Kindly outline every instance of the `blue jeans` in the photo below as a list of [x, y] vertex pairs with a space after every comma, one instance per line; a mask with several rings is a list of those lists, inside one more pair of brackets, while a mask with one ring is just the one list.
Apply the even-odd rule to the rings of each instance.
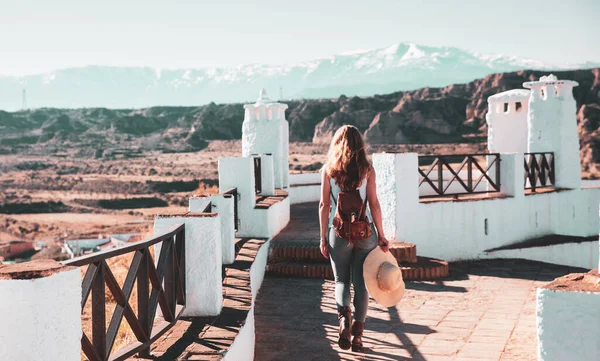
[[375, 228], [371, 224], [372, 232], [372, 236], [365, 240], [356, 242], [355, 246], [346, 240], [337, 237], [333, 228], [329, 229], [329, 253], [335, 281], [335, 298], [338, 308], [345, 306], [350, 306], [350, 283], [352, 282], [354, 289], [354, 319], [359, 322], [365, 322], [368, 307], [369, 297], [365, 284], [363, 274], [363, 264], [365, 259], [371, 250], [377, 247], [377, 241], [378, 237]]

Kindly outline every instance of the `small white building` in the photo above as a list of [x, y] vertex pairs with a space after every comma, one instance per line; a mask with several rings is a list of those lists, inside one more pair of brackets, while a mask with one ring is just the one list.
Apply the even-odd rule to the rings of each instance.
[[486, 115], [486, 120], [488, 127], [488, 150], [492, 153], [527, 152], [528, 144], [528, 126], [527, 117], [528, 115], [530, 91], [525, 89], [515, 89], [496, 94], [488, 98], [488, 111]]
[[268, 98], [266, 90], [262, 89], [257, 100], [254, 104], [244, 104], [245, 114], [243, 125], [242, 142], [242, 156], [247, 157], [253, 154], [272, 154], [273, 161], [275, 188], [283, 189], [287, 189], [289, 185], [288, 175], [289, 171], [289, 126], [288, 122], [285, 118], [285, 111], [289, 105], [272, 101]]

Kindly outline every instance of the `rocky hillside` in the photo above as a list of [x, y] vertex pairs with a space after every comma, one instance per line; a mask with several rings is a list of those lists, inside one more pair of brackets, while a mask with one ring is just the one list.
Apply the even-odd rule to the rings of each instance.
[[[204, 148], [209, 140], [236, 139], [241, 138], [241, 124], [243, 120], [243, 107], [239, 104], [211, 104], [199, 107], [155, 107], [135, 110], [96, 108], [72, 109], [40, 109], [10, 113], [0, 111], [0, 153], [29, 153], [46, 154], [63, 150], [67, 147], [77, 149], [78, 155], [84, 157], [108, 158], [118, 156], [135, 156], [146, 150], [156, 150], [166, 152], [197, 151]], [[422, 88], [417, 90], [364, 97], [347, 97], [343, 95], [336, 99], [290, 101], [287, 116], [290, 123], [290, 140], [328, 143], [334, 131], [342, 124], [353, 124], [363, 131], [371, 144], [398, 143], [429, 143], [478, 142], [485, 141], [486, 130], [485, 117], [488, 96], [507, 90], [521, 88], [523, 82], [537, 79], [547, 72], [533, 71], [494, 74], [470, 83], [453, 85], [442, 88]], [[595, 69], [555, 72], [559, 79], [576, 80], [580, 85], [573, 90], [578, 109], [577, 113], [581, 142], [582, 170], [585, 176], [600, 177], [600, 68]]]

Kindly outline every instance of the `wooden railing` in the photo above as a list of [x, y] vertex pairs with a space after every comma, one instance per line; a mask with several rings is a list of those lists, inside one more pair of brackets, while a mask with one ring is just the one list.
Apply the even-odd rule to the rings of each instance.
[[[419, 186], [426, 184], [430, 186], [434, 194], [430, 195], [422, 195], [421, 198], [434, 197], [449, 195], [472, 194], [481, 193], [496, 192], [500, 192], [500, 155], [497, 153], [489, 154], [440, 155], [431, 155], [419, 156], [419, 169], [420, 179]], [[478, 187], [482, 184], [487, 187]], [[485, 180], [487, 183], [481, 183]]]
[[554, 156], [553, 152], [546, 152], [544, 153], [525, 153], [524, 156], [524, 177], [525, 189], [529, 189], [533, 192], [540, 188], [549, 188], [554, 187], [555, 179]]
[[238, 228], [238, 222], [238, 195], [237, 188], [232, 188], [223, 192], [223, 194], [227, 194], [233, 196], [234, 200], [234, 227], [237, 232]]
[[[185, 255], [185, 228], [183, 224], [166, 233], [121, 247], [84, 256], [63, 262], [67, 266], [88, 267], [82, 282], [82, 314], [91, 293], [91, 340], [83, 331], [81, 341], [83, 353], [90, 361], [123, 360], [137, 353], [148, 358], [150, 345], [176, 323], [185, 308], [186, 302]], [[122, 288], [107, 264], [107, 260], [126, 254], [134, 255], [126, 276]], [[136, 340], [111, 354], [123, 317], [135, 336]], [[107, 329], [106, 316], [105, 285], [112, 295], [116, 303]], [[162, 242], [156, 266], [149, 247]], [[137, 314], [129, 302], [137, 279]], [[164, 321], [153, 323], [159, 304]]]

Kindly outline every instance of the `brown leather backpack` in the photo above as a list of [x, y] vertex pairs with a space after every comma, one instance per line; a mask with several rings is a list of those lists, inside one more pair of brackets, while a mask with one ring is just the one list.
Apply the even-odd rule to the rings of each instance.
[[369, 238], [372, 234], [370, 223], [366, 215], [367, 197], [363, 201], [360, 195], [360, 191], [358, 189], [348, 192], [340, 192], [337, 201], [331, 192], [331, 196], [336, 204], [336, 211], [332, 224], [337, 237], [347, 240], [351, 242], [361, 241]]

